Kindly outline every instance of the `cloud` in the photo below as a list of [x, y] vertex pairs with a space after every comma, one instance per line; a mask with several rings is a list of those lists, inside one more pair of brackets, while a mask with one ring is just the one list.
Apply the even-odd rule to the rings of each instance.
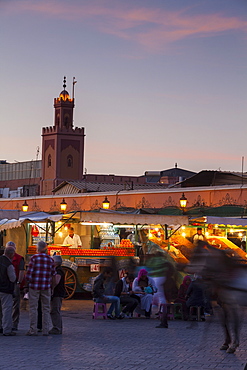
[[21, 0], [17, 1], [11, 1], [9, 5], [5, 4], [5, 7], [12, 12], [17, 11], [30, 12], [40, 14], [46, 17], [86, 23], [104, 33], [113, 35], [119, 38], [132, 41], [142, 46], [145, 50], [152, 51], [161, 51], [168, 45], [177, 41], [190, 37], [205, 37], [214, 35], [220, 33], [239, 30], [245, 32], [247, 31], [247, 21], [233, 16], [228, 16], [220, 13], [214, 14], [190, 14], [187, 8], [176, 10], [154, 7], [141, 7], [137, 8], [132, 2], [122, 2], [106, 0], [75, 1], [41, 0], [37, 1], [31, 0]]

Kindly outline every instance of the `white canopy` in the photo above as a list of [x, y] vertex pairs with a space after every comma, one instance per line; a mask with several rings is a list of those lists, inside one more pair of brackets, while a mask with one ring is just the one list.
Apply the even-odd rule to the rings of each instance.
[[[187, 216], [174, 215], [174, 216], [161, 215], [151, 214], [145, 214], [110, 212], [84, 212], [80, 211], [82, 212], [77, 212], [77, 215], [80, 214], [80, 221], [85, 222], [108, 222], [116, 224], [148, 225], [152, 224], [157, 225], [167, 225], [171, 226], [178, 225], [187, 225], [189, 224]], [[3, 230], [20, 227], [24, 221], [29, 221], [34, 223], [39, 222], [50, 220], [56, 222], [61, 220], [63, 216], [72, 217], [71, 214], [66, 214], [50, 215], [49, 213], [41, 212], [28, 213], [19, 217], [19, 219], [7, 219], [0, 221], [0, 231]]]
[[208, 224], [215, 224], [224, 225], [247, 226], [247, 218], [243, 218], [225, 217], [207, 216], [205, 218], [206, 220], [204, 221]]
[[21, 213], [19, 210], [10, 210], [0, 209], [0, 221], [1, 219], [0, 223], [3, 219], [18, 219]]
[[20, 227], [24, 221], [36, 222], [40, 222], [50, 220], [55, 222], [61, 220], [63, 216], [62, 214], [54, 215], [50, 215], [49, 213], [41, 212], [31, 212], [33, 213], [28, 213], [19, 217], [19, 219], [9, 219], [11, 220], [5, 219], [5, 223], [4, 220], [1, 220], [0, 225], [0, 231], [3, 230]]
[[189, 224], [187, 216], [182, 216], [176, 215], [172, 216], [152, 214], [136, 214], [112, 212], [109, 213], [105, 212], [80, 212], [80, 222], [108, 222], [116, 224], [124, 224], [143, 225], [147, 224], [148, 225], [152, 224], [156, 225], [160, 224], [161, 225], [187, 225]]

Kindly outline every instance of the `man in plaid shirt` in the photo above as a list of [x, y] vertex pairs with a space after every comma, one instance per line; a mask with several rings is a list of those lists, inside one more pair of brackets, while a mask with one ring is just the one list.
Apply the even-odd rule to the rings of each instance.
[[47, 337], [49, 330], [50, 307], [51, 293], [52, 289], [55, 285], [55, 278], [56, 272], [53, 259], [47, 255], [47, 245], [44, 241], [39, 241], [37, 245], [37, 249], [38, 253], [31, 257], [28, 267], [27, 271], [26, 278], [29, 288], [29, 308], [30, 324], [30, 328], [26, 335], [33, 336], [37, 336], [37, 316], [38, 302], [40, 298], [42, 307], [42, 317], [43, 335]]

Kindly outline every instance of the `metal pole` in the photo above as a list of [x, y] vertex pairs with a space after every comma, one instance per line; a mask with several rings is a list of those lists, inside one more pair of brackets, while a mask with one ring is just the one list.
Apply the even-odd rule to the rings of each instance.
[[242, 156], [242, 187], [243, 185], [244, 180], [243, 182], [243, 176], [244, 162], [244, 156]]
[[74, 100], [75, 87], [74, 87], [77, 82], [76, 80], [75, 82], [75, 77], [73, 77], [73, 81], [72, 92], [72, 99]]

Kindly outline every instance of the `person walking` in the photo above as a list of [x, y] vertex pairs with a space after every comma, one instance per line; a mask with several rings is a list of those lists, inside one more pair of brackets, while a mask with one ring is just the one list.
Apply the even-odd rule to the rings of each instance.
[[4, 255], [0, 256], [0, 302], [2, 309], [2, 331], [4, 336], [13, 336], [17, 334], [12, 331], [12, 314], [13, 300], [14, 284], [16, 280], [16, 276], [14, 267], [12, 263], [13, 258], [15, 253], [15, 249], [10, 246], [5, 248]]
[[65, 280], [65, 274], [61, 266], [62, 264], [62, 257], [58, 255], [56, 255], [52, 257], [54, 261], [55, 267], [56, 268], [55, 285], [51, 300], [51, 309], [50, 313], [53, 326], [51, 330], [50, 329], [49, 334], [62, 334], [62, 328], [63, 330], [62, 322], [62, 318], [61, 311], [62, 301], [65, 296], [65, 292], [66, 293], [64, 284]]
[[51, 257], [47, 255], [47, 244], [43, 241], [39, 241], [37, 245], [37, 251], [38, 253], [32, 256], [29, 263], [26, 275], [26, 279], [29, 289], [29, 308], [30, 324], [30, 328], [26, 335], [31, 336], [37, 336], [37, 313], [39, 297], [41, 299], [42, 311], [42, 331], [44, 336], [48, 336], [49, 334], [50, 305], [51, 297], [51, 291], [55, 284], [55, 278], [56, 272], [55, 268], [54, 261]]
[[17, 332], [18, 328], [19, 321], [20, 315], [20, 310], [21, 294], [20, 290], [22, 282], [24, 278], [25, 269], [25, 265], [24, 258], [20, 255], [16, 253], [16, 245], [14, 242], [10, 241], [6, 244], [7, 249], [9, 247], [13, 247], [15, 251], [14, 258], [13, 256], [12, 263], [15, 269], [16, 279], [13, 298], [12, 322], [12, 330]]

